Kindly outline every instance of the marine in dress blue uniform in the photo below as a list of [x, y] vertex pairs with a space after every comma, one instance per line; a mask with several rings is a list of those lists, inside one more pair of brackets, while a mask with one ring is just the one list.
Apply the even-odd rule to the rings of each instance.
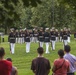
[[17, 29], [16, 31], [16, 35], [15, 33], [16, 39], [16, 43], [18, 43], [19, 39], [19, 33]]
[[44, 39], [44, 33], [42, 29], [40, 29], [39, 33], [38, 31], [38, 35], [39, 45], [41, 47], [43, 47]]
[[38, 41], [38, 31], [36, 29], [34, 32], [34, 42], [37, 43]]
[[11, 32], [9, 34], [9, 39], [11, 52], [13, 55], [15, 51], [15, 33], [12, 29]]
[[62, 39], [63, 35], [63, 29], [61, 29], [60, 32], [59, 36], [60, 36], [59, 40], [60, 38], [60, 42], [63, 42], [63, 37]]
[[68, 39], [68, 43], [70, 43], [70, 40], [71, 32], [69, 27], [67, 31]]
[[52, 50], [55, 50], [55, 45], [56, 39], [55, 30], [53, 28], [50, 33], [51, 39], [51, 44]]
[[50, 29], [46, 28], [44, 34], [44, 42], [46, 46], [46, 52], [44, 53], [49, 53], [49, 49], [50, 37], [50, 33], [48, 32], [49, 30]]
[[55, 30], [56, 42], [58, 42], [59, 38], [59, 34], [58, 29], [55, 29]]
[[76, 32], [74, 32], [74, 38], [76, 41]]
[[26, 53], [29, 53], [30, 51], [30, 34], [28, 30], [25, 31], [25, 35], [24, 39], [25, 37], [26, 49]]
[[33, 30], [31, 30], [29, 31], [30, 35], [30, 42], [33, 42], [33, 38], [34, 34], [33, 35]]
[[68, 40], [67, 29], [64, 29], [63, 34], [63, 42], [64, 46], [68, 44]]

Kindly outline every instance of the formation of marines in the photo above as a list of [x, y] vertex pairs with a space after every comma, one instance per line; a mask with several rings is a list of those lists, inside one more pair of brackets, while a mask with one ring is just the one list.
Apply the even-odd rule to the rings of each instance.
[[51, 50], [55, 50], [55, 43], [59, 41], [64, 43], [62, 44], [64, 45], [68, 45], [66, 44], [70, 43], [70, 37], [71, 33], [69, 28], [67, 29], [68, 28], [61, 29], [59, 32], [58, 29], [55, 29], [54, 27], [50, 29], [48, 28], [43, 29], [43, 28], [38, 29], [36, 28], [29, 30], [30, 29], [26, 29], [22, 30], [24, 29], [18, 30], [13, 30], [12, 28], [9, 34], [10, 49], [10, 51], [13, 55], [14, 53], [15, 49], [14, 51], [15, 47], [15, 43], [20, 43], [21, 44], [26, 43], [26, 53], [29, 53], [30, 51], [30, 46], [31, 42], [38, 43], [39, 41], [39, 46], [42, 47], [43, 47], [44, 42], [46, 46], [46, 52], [44, 53], [49, 53], [49, 46], [51, 42]]

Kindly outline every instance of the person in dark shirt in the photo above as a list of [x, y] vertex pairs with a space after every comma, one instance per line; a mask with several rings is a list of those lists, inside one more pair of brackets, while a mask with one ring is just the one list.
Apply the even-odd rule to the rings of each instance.
[[38, 57], [32, 60], [31, 69], [35, 74], [36, 75], [48, 75], [50, 71], [51, 68], [49, 60], [44, 57], [43, 58], [43, 54], [44, 52], [42, 47], [39, 47], [37, 50], [38, 53]]

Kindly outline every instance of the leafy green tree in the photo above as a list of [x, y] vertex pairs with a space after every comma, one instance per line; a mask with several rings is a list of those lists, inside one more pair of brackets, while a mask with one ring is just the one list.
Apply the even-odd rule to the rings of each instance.
[[61, 2], [65, 4], [65, 3], [70, 5], [72, 8], [76, 9], [76, 0], [59, 0], [59, 2]]
[[52, 28], [50, 27], [55, 26], [57, 28], [61, 28], [66, 26], [67, 27], [72, 27], [70, 26], [75, 24], [73, 23], [74, 15], [74, 10], [71, 8], [70, 8], [68, 4], [61, 4], [63, 3], [56, 1], [58, 0], [47, 0], [49, 1], [45, 0], [41, 2], [43, 3], [40, 5], [39, 4], [37, 8], [33, 8], [31, 9], [33, 14], [30, 23], [31, 21], [31, 25], [37, 26], [35, 25], [39, 26], [44, 27], [49, 27]]
[[36, 26], [41, 27], [45, 27], [43, 28], [47, 27], [51, 28], [53, 26], [57, 27], [55, 28], [60, 28], [65, 27], [63, 26], [75, 28], [76, 18], [75, 14], [76, 10], [75, 11], [76, 7], [76, 3], [75, 5], [76, 1], [75, 0], [71, 1], [73, 0], [0, 0], [0, 27], [4, 28], [6, 33], [7, 29], [10, 29], [8, 28], [14, 27], [18, 29], [28, 27], [26, 28], [30, 28]]
[[[5, 28], [5, 32], [7, 31], [7, 28], [10, 28], [10, 27], [17, 27], [17, 26], [14, 26], [14, 23], [16, 25], [16, 23], [18, 23], [21, 20], [21, 15], [20, 13], [19, 10], [22, 10], [22, 9], [20, 9], [22, 5], [20, 6], [18, 11], [16, 11], [16, 8], [18, 5], [21, 4], [21, 2], [23, 2], [23, 7], [26, 7], [31, 5], [31, 6], [34, 6], [34, 7], [37, 6], [38, 3], [41, 3], [41, 1], [40, 0], [0, 0], [0, 27], [2, 27], [3, 26]], [[24, 10], [24, 9], [23, 9]], [[16, 22], [16, 23], [15, 23]]]

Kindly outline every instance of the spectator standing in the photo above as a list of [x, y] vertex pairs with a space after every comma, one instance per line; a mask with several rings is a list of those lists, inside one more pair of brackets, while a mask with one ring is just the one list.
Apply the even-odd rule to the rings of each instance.
[[64, 48], [65, 53], [64, 58], [68, 60], [70, 63], [70, 70], [67, 75], [76, 75], [74, 73], [76, 70], [76, 57], [72, 54], [70, 53], [71, 49], [69, 45], [66, 45]]
[[38, 55], [38, 57], [34, 59], [33, 60], [31, 66], [31, 71], [32, 69], [35, 74], [36, 75], [48, 75], [50, 71], [50, 67], [51, 68], [49, 60], [43, 57], [43, 52], [44, 52], [42, 47], [40, 47], [37, 49]]
[[3, 47], [0, 47], [0, 75], [10, 75], [10, 73], [12, 69], [12, 63], [11, 62], [4, 59], [5, 51]]
[[58, 52], [59, 58], [54, 61], [54, 64], [52, 69], [53, 73], [53, 75], [67, 75], [68, 70], [69, 72], [69, 68], [70, 64], [69, 61], [63, 58], [64, 54], [64, 52], [61, 48]]

